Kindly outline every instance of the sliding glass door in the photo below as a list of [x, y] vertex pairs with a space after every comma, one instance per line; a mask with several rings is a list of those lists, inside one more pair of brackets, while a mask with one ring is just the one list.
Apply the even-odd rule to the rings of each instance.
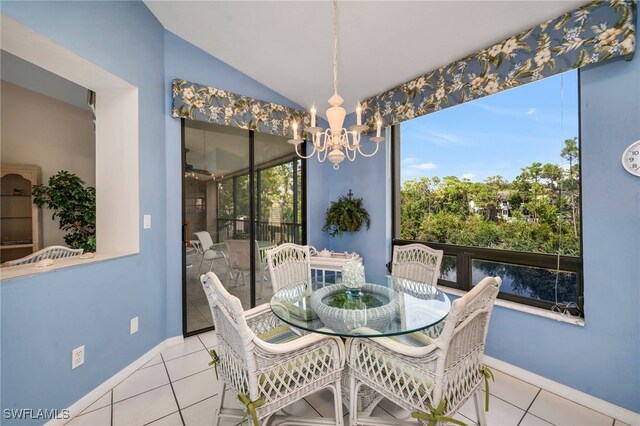
[[273, 292], [266, 264], [266, 250], [284, 242], [302, 243], [306, 238], [302, 219], [304, 215], [304, 165], [284, 138], [240, 129], [183, 119], [184, 169], [183, 200], [184, 208], [184, 282], [183, 311], [185, 335], [209, 329], [213, 326], [210, 310], [199, 280], [200, 275], [209, 271], [215, 273], [229, 292], [239, 298], [245, 310], [268, 301]]

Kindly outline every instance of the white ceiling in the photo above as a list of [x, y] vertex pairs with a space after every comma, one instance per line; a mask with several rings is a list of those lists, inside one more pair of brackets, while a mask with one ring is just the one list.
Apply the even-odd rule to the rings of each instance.
[[[481, 0], [459, 1], [342, 1], [338, 3], [339, 30], [339, 93], [345, 100], [344, 106], [348, 112], [353, 111], [358, 100], [371, 96], [486, 47], [573, 9], [586, 2], [573, 0], [537, 1], [491, 1]], [[144, 1], [165, 28], [305, 108], [309, 108], [314, 102], [321, 112], [328, 107], [327, 100], [333, 93], [332, 58], [332, 1]]]

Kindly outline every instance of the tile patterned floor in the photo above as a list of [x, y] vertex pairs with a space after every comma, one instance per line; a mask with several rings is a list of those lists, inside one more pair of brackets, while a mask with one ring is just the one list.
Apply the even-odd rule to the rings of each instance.
[[[208, 366], [209, 356], [207, 350], [215, 345], [215, 332], [209, 332], [185, 339], [184, 343], [167, 349], [96, 401], [79, 415], [67, 422], [69, 426], [167, 425], [205, 426], [216, 424], [212, 417], [214, 396], [219, 391], [213, 368]], [[591, 425], [622, 426], [626, 424], [588, 408], [553, 394], [494, 369], [495, 381], [490, 387], [490, 410], [487, 414], [487, 423], [492, 426], [587, 426]], [[328, 390], [311, 395], [287, 408], [287, 413], [294, 415], [331, 417], [333, 413], [333, 396]], [[387, 418], [389, 426], [395, 424], [395, 419], [406, 417], [408, 413], [385, 399], [374, 411], [373, 415]], [[457, 413], [456, 417], [470, 425], [474, 424], [475, 415], [472, 399]], [[233, 396], [227, 391], [225, 405], [233, 406]], [[224, 426], [235, 426], [235, 421], [220, 422]], [[348, 415], [344, 423], [348, 425]]]

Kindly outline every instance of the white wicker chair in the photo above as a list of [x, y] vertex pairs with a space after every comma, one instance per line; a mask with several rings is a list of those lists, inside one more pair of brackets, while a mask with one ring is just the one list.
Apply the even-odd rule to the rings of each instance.
[[[441, 334], [437, 339], [431, 340], [423, 334], [412, 333], [413, 338], [385, 337], [366, 339], [350, 339], [347, 343], [348, 364], [350, 377], [350, 395], [355, 395], [363, 384], [409, 411], [433, 415], [428, 424], [444, 425], [447, 417], [453, 416], [469, 397], [474, 396], [479, 425], [486, 425], [480, 391], [481, 383], [489, 373], [482, 364], [485, 341], [490, 317], [501, 282], [499, 277], [487, 277], [464, 296], [454, 301]], [[362, 419], [361, 415], [369, 415], [373, 407], [358, 407], [357, 399], [352, 399], [350, 406], [350, 421], [352, 426], [376, 423], [374, 418]]]
[[[217, 348], [211, 354], [216, 366], [216, 374], [220, 375], [220, 391], [217, 395], [213, 416], [218, 425], [221, 416], [243, 417], [243, 412], [255, 412], [254, 424], [267, 424], [277, 411], [302, 398], [321, 389], [330, 388], [334, 393], [335, 420], [326, 419], [322, 423], [316, 418], [306, 421], [300, 418], [286, 418], [284, 424], [301, 425], [308, 424], [328, 424], [343, 425], [340, 381], [345, 362], [344, 345], [338, 337], [310, 334], [301, 337], [277, 319], [271, 312], [268, 304], [264, 304], [244, 313], [240, 300], [227, 292], [215, 275], [210, 272], [200, 277], [209, 302], [217, 334]], [[238, 396], [242, 410], [223, 408], [225, 385]]]
[[14, 266], [26, 264], [33, 264], [45, 259], [53, 259], [51, 260], [79, 256], [83, 254], [83, 249], [74, 249], [64, 246], [50, 246], [33, 253], [32, 254], [22, 258], [5, 262], [2, 266]]
[[309, 246], [298, 245], [291, 243], [286, 243], [267, 251], [267, 262], [272, 285], [274, 293], [285, 286], [305, 282], [307, 290], [311, 292], [311, 276], [310, 253]]
[[215, 260], [223, 259], [225, 263], [227, 269], [226, 274], [229, 275], [229, 266], [227, 258], [223, 251], [216, 250], [212, 249], [213, 243], [210, 233], [206, 231], [201, 231], [193, 234], [197, 239], [199, 243], [195, 247], [202, 256], [202, 257], [198, 271], [198, 274], [200, 274], [203, 262], [206, 260], [211, 262], [208, 270], [211, 271], [213, 267]]
[[422, 244], [410, 244], [401, 246], [394, 246], [393, 252], [392, 269], [392, 276], [403, 278], [429, 284], [436, 286], [440, 272], [440, 268], [443, 256], [443, 250], [435, 250]]

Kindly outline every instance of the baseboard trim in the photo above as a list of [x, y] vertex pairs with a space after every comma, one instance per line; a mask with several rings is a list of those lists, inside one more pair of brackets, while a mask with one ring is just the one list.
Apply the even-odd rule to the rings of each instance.
[[497, 359], [484, 355], [485, 363], [489, 366], [555, 394], [626, 423], [633, 425], [640, 425], [640, 414], [608, 402], [588, 394], [521, 368]]
[[69, 418], [65, 419], [53, 419], [45, 424], [48, 426], [61, 426], [68, 422], [83, 411], [102, 396], [159, 354], [166, 348], [182, 343], [184, 340], [182, 335], [171, 337], [166, 339], [153, 348], [136, 360], [121, 370], [101, 384], [88, 393], [83, 397], [68, 408]]

